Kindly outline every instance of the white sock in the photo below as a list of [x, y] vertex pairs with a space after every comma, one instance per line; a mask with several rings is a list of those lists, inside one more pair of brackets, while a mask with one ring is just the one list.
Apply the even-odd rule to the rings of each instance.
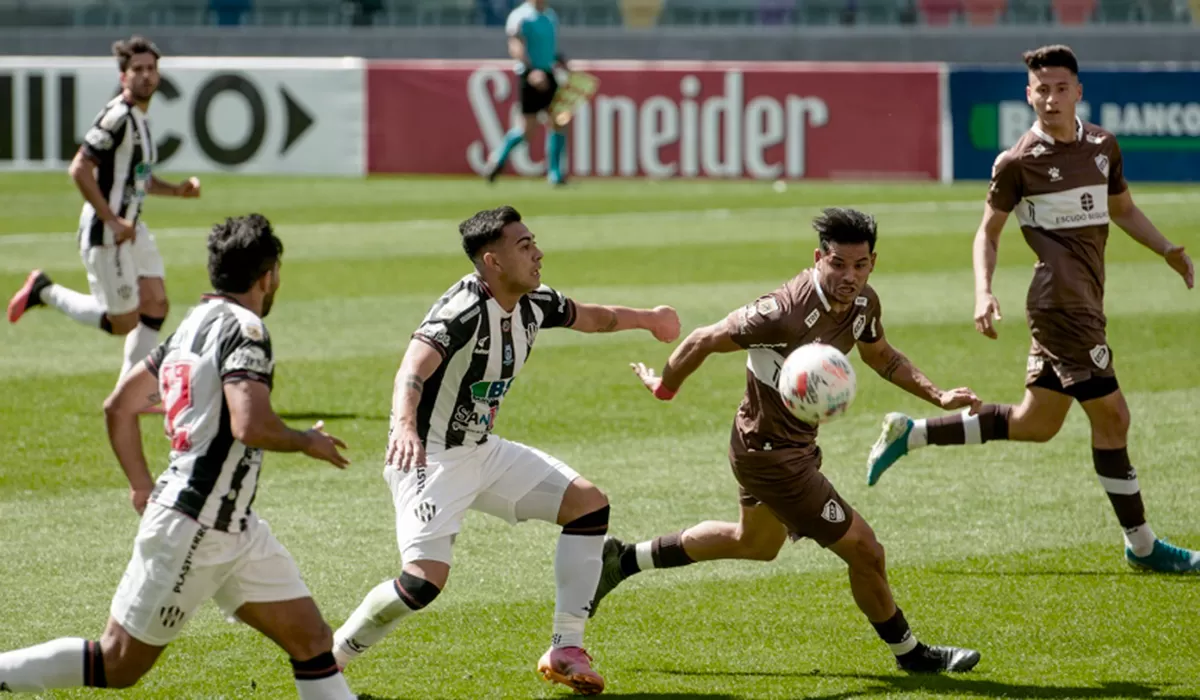
[[80, 293], [57, 284], [52, 284], [41, 291], [40, 297], [44, 303], [57, 309], [78, 322], [94, 328], [98, 328], [104, 315], [104, 310], [97, 299], [90, 295]]
[[318, 679], [304, 679], [296, 678], [295, 683], [299, 697], [303, 700], [356, 700], [356, 696], [350, 689], [342, 673], [338, 672], [333, 675]]
[[121, 370], [120, 377], [124, 377], [127, 372], [148, 356], [158, 343], [158, 331], [147, 326], [143, 323], [139, 323], [125, 338], [124, 355], [124, 362]]
[[0, 689], [15, 692], [38, 692], [50, 689], [80, 687], [84, 685], [85, 652], [89, 641], [80, 638], [60, 638], [40, 645], [0, 654]]
[[917, 419], [913, 421], [913, 425], [907, 439], [907, 446], [910, 451], [927, 445], [928, 435], [927, 423], [926, 419]]
[[603, 536], [563, 534], [559, 538], [555, 558], [556, 602], [553, 626], [552, 646], [556, 648], [563, 647], [582, 647], [584, 630], [588, 613], [596, 591], [602, 567]]
[[387, 636], [400, 622], [406, 616], [414, 612], [397, 593], [395, 580], [387, 580], [371, 590], [346, 622], [335, 632], [333, 653], [340, 667], [346, 668], [350, 661]]
[[652, 540], [636, 543], [635, 548], [636, 561], [639, 571], [646, 571], [655, 568], [652, 553]]
[[1156, 540], [1156, 536], [1147, 523], [1142, 525], [1124, 530], [1124, 537], [1127, 547], [1130, 548], [1135, 556], [1142, 557], [1148, 556], [1153, 550], [1153, 545]]

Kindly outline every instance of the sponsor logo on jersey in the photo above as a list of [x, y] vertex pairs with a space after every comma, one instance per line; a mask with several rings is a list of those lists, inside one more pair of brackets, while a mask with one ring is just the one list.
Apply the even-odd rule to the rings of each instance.
[[814, 309], [805, 319], [805, 323], [808, 328], [812, 328], [816, 324], [820, 317], [820, 313], [818, 309]]
[[865, 329], [866, 325], [866, 318], [865, 314], [859, 314], [855, 319], [852, 327], [853, 337], [857, 340]]
[[855, 306], [866, 307], [868, 304], [868, 298], [864, 296], [858, 296], [855, 301]]

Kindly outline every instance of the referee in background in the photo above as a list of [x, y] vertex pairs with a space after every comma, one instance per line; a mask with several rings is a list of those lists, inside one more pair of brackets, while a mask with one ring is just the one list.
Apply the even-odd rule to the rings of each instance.
[[[508, 53], [517, 63], [515, 70], [520, 79], [521, 117], [507, 134], [499, 149], [491, 155], [486, 176], [489, 182], [494, 181], [504, 167], [513, 149], [527, 139], [531, 139], [538, 115], [548, 110], [559, 87], [553, 71], [557, 67], [568, 70], [566, 60], [558, 50], [558, 17], [548, 5], [548, 0], [526, 0], [509, 14], [506, 24]], [[566, 142], [565, 127], [547, 119], [547, 141], [548, 181], [553, 185], [563, 185], [566, 181], [562, 171], [562, 158]]]

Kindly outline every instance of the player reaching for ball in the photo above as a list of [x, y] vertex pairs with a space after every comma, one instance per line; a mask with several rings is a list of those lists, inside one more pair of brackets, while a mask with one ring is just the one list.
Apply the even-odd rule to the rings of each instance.
[[894, 600], [886, 575], [883, 549], [863, 516], [851, 509], [821, 472], [821, 452], [816, 443], [817, 427], [800, 421], [786, 408], [777, 389], [777, 376], [786, 357], [795, 349], [808, 343], [824, 343], [846, 353], [856, 344], [863, 361], [890, 382], [944, 409], [979, 406], [979, 401], [970, 389], [941, 390], [884, 338], [879, 298], [867, 282], [875, 263], [876, 224], [873, 218], [859, 211], [831, 207], [813, 221], [820, 240], [813, 267], [714, 324], [694, 330], [673, 352], [660, 377], [639, 362], [633, 369], [656, 398], [669, 401], [710, 354], [747, 350], [747, 389], [733, 424], [729, 461], [739, 485], [740, 523], [707, 521], [682, 531], [629, 546], [612, 537], [605, 541], [604, 562], [596, 603], [626, 578], [646, 569], [675, 567], [716, 559], [774, 560], [787, 538], [809, 537], [847, 562], [853, 598], [905, 670], [914, 672], [967, 671], [976, 665], [981, 655], [972, 649], [928, 646], [918, 641]]
[[125, 336], [124, 363], [120, 373], [122, 377], [153, 350], [168, 311], [163, 260], [141, 217], [142, 201], [147, 194], [192, 198], [200, 196], [200, 181], [194, 177], [178, 184], [166, 183], [152, 174], [158, 151], [150, 130], [146, 112], [159, 83], [158, 61], [161, 56], [156, 46], [144, 37], [135, 36], [112, 45], [119, 69], [121, 92], [103, 108], [88, 131], [68, 171], [85, 200], [80, 217], [77, 242], [87, 273], [91, 294], [83, 294], [54, 283], [42, 270], [33, 270], [7, 305], [7, 319], [14, 324], [30, 309], [44, 305], [51, 306], [82, 324], [115, 335]]

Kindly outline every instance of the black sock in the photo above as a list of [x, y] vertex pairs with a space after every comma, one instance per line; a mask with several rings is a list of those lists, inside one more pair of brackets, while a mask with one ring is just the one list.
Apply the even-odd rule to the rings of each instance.
[[902, 658], [910, 654], [921, 651], [923, 645], [913, 637], [910, 627], [901, 610], [897, 607], [895, 614], [884, 622], [872, 624], [880, 638], [889, 645], [892, 651], [898, 658]]
[[86, 645], [84, 663], [84, 686], [96, 688], [107, 688], [107, 681], [102, 648], [99, 641], [88, 641]]
[[306, 680], [310, 681], [319, 680], [337, 675], [340, 671], [332, 652], [331, 650], [306, 661], [299, 661], [295, 659], [290, 659], [294, 672], [294, 677], [298, 680]]

